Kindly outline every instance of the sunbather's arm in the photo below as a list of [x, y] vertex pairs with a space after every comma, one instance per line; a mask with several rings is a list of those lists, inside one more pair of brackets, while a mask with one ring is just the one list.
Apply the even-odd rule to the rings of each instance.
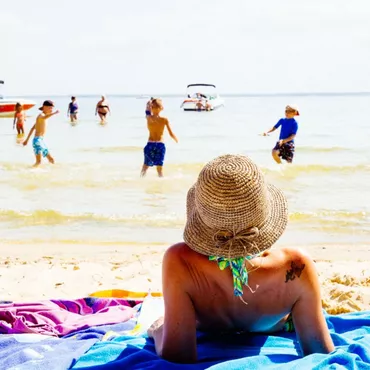
[[189, 363], [196, 362], [197, 358], [196, 349], [196, 320], [194, 308], [190, 297], [186, 291], [186, 278], [187, 272], [184, 263], [179, 256], [178, 249], [174, 246], [166, 251], [163, 261], [162, 273], [163, 279], [163, 292], [165, 307], [165, 311], [164, 324], [153, 332], [156, 350], [158, 355], [169, 361], [181, 363]]
[[302, 253], [298, 252], [298, 254], [291, 259], [294, 264], [287, 272], [286, 279], [288, 284], [297, 284], [298, 298], [293, 307], [292, 311], [292, 315], [296, 333], [304, 356], [314, 353], [328, 353], [334, 350], [334, 345], [329, 332], [325, 318], [322, 311], [322, 307], [319, 280], [313, 260], [308, 256]]

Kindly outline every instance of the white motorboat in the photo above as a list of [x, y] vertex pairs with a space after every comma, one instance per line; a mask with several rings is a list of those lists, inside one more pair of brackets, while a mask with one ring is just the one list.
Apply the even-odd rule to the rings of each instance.
[[[14, 117], [15, 110], [15, 106], [18, 102], [19, 103], [23, 105], [23, 110], [26, 111], [34, 106], [36, 104], [33, 101], [19, 98], [13, 98], [9, 99], [5, 98], [0, 94], [0, 118], [3, 117]], [[5, 82], [0, 80], [0, 86], [4, 84], [4, 83]]]
[[187, 86], [187, 96], [184, 100], [181, 106], [185, 111], [212, 111], [224, 105], [224, 101], [219, 95], [216, 90], [216, 86], [212, 84], [205, 84], [201, 83], [199, 84], [191, 84]]

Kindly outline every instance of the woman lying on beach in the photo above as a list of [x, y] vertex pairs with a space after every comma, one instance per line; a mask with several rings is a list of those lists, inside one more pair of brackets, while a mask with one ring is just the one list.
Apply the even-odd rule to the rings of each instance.
[[266, 183], [262, 171], [248, 158], [243, 156], [225, 155], [210, 162], [203, 168], [194, 186], [190, 188], [187, 197], [187, 221], [184, 232], [184, 241], [174, 245], [167, 250], [163, 259], [163, 292], [165, 307], [165, 316], [154, 323], [148, 330], [148, 335], [154, 338], [157, 354], [172, 362], [189, 363], [197, 361], [196, 330], [219, 332], [249, 332], [270, 333], [295, 330], [303, 356], [313, 353], [329, 353], [335, 349], [322, 310], [319, 281], [313, 260], [300, 249], [290, 248], [270, 249], [284, 232], [288, 218], [287, 201], [280, 190]]

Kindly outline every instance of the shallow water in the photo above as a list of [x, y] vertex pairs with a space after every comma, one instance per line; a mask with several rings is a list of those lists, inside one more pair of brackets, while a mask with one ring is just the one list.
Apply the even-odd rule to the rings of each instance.
[[[225, 97], [225, 107], [213, 112], [183, 112], [179, 107], [182, 101], [181, 97], [164, 98], [165, 111], [180, 142], [176, 144], [167, 136], [167, 152], [164, 170], [166, 178], [158, 179], [153, 168], [143, 180], [139, 175], [143, 159], [142, 149], [146, 142], [147, 134], [144, 112], [146, 100], [118, 97], [109, 98], [112, 114], [107, 125], [102, 128], [94, 115], [97, 98], [79, 98], [80, 122], [73, 128], [68, 122], [66, 112], [69, 99], [62, 97], [54, 98], [57, 107], [64, 113], [50, 119], [45, 141], [56, 161], [54, 166], [44, 163], [41, 168], [34, 169], [30, 167], [34, 160], [31, 143], [26, 147], [17, 144], [10, 119], [0, 119], [0, 241], [11, 243], [23, 242], [82, 243], [113, 243], [119, 245], [131, 245], [170, 244], [181, 240], [185, 217], [185, 202], [187, 190], [195, 181], [204, 163], [220, 154], [239, 153], [248, 155], [261, 166], [268, 180], [283, 190], [289, 201], [290, 220], [287, 231], [278, 242], [283, 245], [366, 243], [370, 240], [370, 153], [369, 138], [370, 96], [299, 96], [293, 97]], [[267, 137], [257, 135], [276, 123], [283, 114], [285, 105], [290, 102], [298, 103], [301, 110], [294, 163], [280, 167], [273, 162], [270, 152], [278, 138], [276, 132]], [[32, 109], [26, 125], [27, 133], [33, 122], [38, 110]], [[43, 98], [33, 98], [40, 104]]]

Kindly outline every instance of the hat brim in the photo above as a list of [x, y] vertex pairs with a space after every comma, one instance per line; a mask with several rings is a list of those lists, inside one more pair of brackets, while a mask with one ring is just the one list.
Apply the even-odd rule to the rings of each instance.
[[214, 236], [217, 231], [210, 228], [202, 221], [198, 214], [195, 202], [195, 185], [189, 190], [187, 198], [187, 220], [184, 231], [184, 241], [190, 248], [199, 253], [208, 256], [213, 256], [230, 258], [243, 257], [247, 255], [258, 253], [270, 248], [279, 238], [285, 230], [288, 219], [288, 212], [287, 201], [281, 190], [272, 185], [268, 184], [267, 187], [270, 206], [270, 213], [264, 224], [259, 229], [259, 235], [254, 239], [256, 246], [255, 250], [249, 250], [238, 240], [233, 244], [232, 248], [217, 247], [214, 241]]
[[54, 105], [44, 105], [39, 108], [38, 109], [42, 111], [43, 109], [43, 107], [50, 107], [54, 108]]

